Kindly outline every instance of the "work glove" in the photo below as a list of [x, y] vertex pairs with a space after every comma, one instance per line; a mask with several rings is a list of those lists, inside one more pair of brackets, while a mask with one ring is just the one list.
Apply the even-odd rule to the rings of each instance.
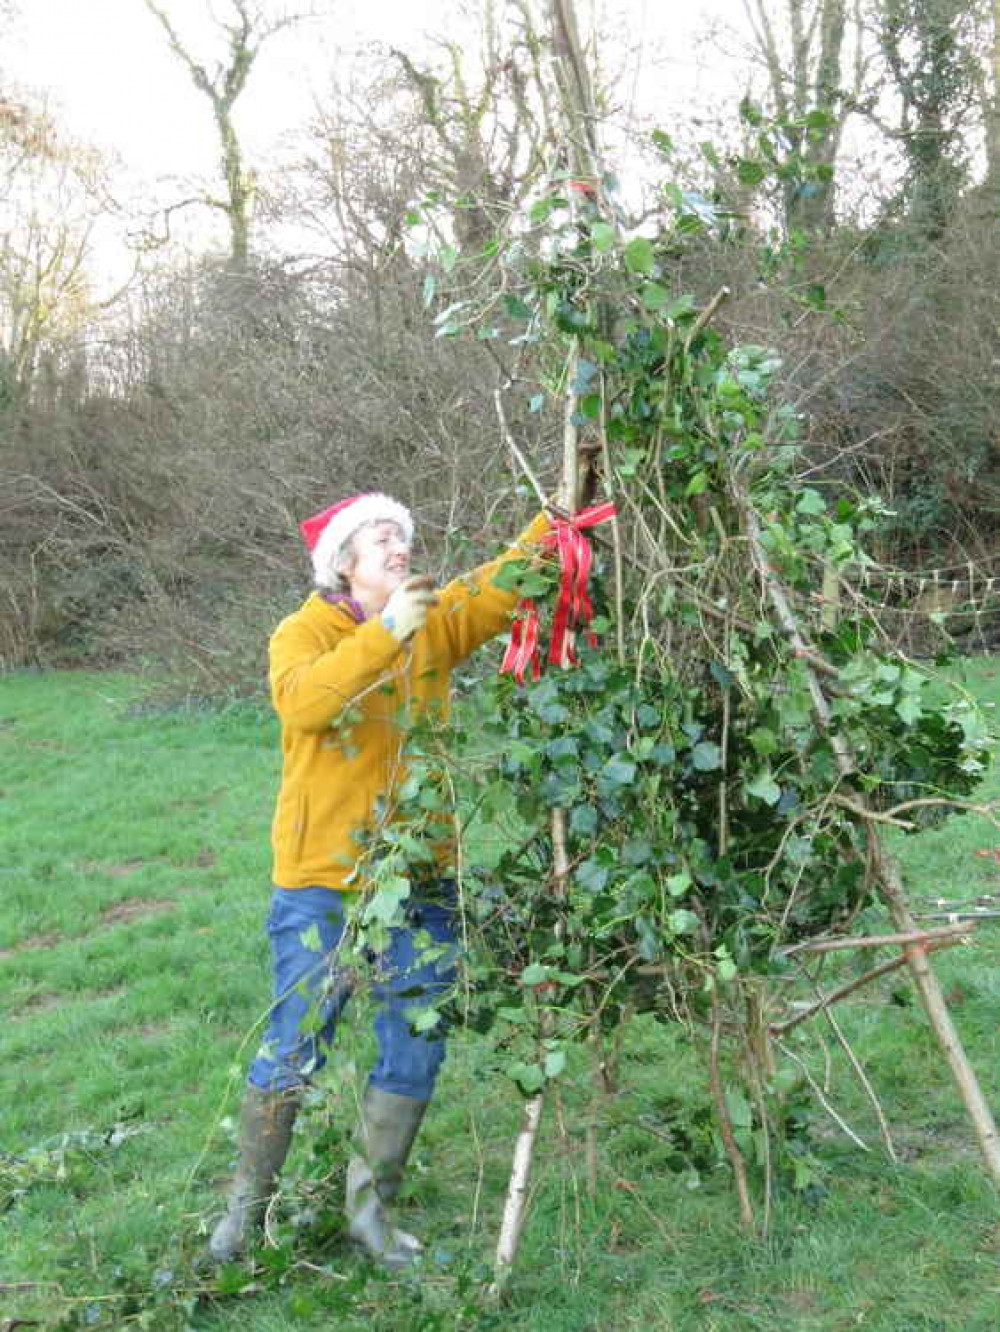
[[409, 578], [395, 590], [381, 613], [382, 625], [401, 643], [405, 643], [425, 624], [428, 610], [439, 603], [433, 589], [433, 580], [427, 576], [416, 576]]

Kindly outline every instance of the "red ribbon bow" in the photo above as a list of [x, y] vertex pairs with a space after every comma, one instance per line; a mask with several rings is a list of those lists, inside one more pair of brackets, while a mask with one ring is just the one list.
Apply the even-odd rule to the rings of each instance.
[[[540, 543], [545, 549], [558, 551], [560, 563], [560, 583], [553, 619], [551, 639], [547, 660], [551, 663], [577, 664], [577, 657], [573, 647], [573, 634], [578, 625], [589, 625], [593, 618], [593, 609], [588, 593], [588, 583], [593, 561], [592, 548], [583, 531], [615, 517], [616, 510], [613, 502], [607, 501], [575, 514], [572, 518], [555, 520], [553, 529]], [[532, 679], [538, 681], [542, 672], [540, 653], [540, 619], [534, 599], [524, 597], [519, 604], [511, 632], [510, 642], [499, 671], [512, 674], [522, 684], [529, 666]], [[588, 631], [588, 642], [596, 643], [595, 635]]]

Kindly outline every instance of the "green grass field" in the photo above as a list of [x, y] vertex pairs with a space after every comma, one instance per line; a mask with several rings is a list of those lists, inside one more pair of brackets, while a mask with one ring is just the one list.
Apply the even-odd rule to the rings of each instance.
[[[119, 675], [14, 675], [0, 682], [0, 994], [0, 1327], [202, 1329], [529, 1329], [551, 1332], [615, 1329], [993, 1330], [1000, 1326], [1000, 1213], [956, 1092], [903, 972], [850, 998], [836, 1012], [885, 1110], [899, 1163], [888, 1159], [873, 1110], [822, 1020], [801, 1026], [788, 1043], [862, 1147], [813, 1102], [810, 1152], [821, 1188], [777, 1191], [767, 1239], [741, 1234], [730, 1176], [711, 1154], [679, 1151], [669, 1127], [678, 1102], [705, 1101], [703, 1062], [684, 1033], [641, 1017], [631, 1028], [621, 1093], [601, 1106], [598, 1196], [586, 1192], [583, 1128], [590, 1096], [583, 1067], [573, 1068], [546, 1110], [530, 1213], [508, 1304], [495, 1312], [485, 1295], [520, 1104], [475, 1035], [457, 1035], [415, 1158], [407, 1217], [430, 1243], [421, 1277], [389, 1278], [350, 1253], [330, 1218], [352, 1114], [345, 1069], [364, 1069], [370, 1043], [362, 1011], [348, 1023], [326, 1094], [304, 1118], [289, 1166], [288, 1219], [257, 1270], [204, 1271], [199, 1259], [233, 1156], [232, 1120], [269, 985], [262, 920], [268, 896], [268, 825], [277, 776], [276, 727], [269, 713], [244, 706], [211, 712], [141, 708], [137, 683]], [[975, 942], [934, 959], [968, 1049], [990, 1101], [999, 1109], [1000, 922], [980, 926]], [[900, 845], [914, 898], [1000, 893], [1000, 831], [967, 816]], [[1000, 696], [1000, 667], [982, 661], [970, 667], [970, 682], [985, 703]], [[983, 795], [1000, 795], [1000, 775], [992, 775]]]

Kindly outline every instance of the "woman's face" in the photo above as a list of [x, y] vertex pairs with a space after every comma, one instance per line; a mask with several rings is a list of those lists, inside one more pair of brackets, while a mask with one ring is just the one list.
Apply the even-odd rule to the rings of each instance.
[[352, 596], [371, 614], [380, 612], [398, 586], [410, 575], [410, 547], [400, 527], [391, 520], [365, 524], [353, 534], [350, 544], [353, 562], [346, 573]]

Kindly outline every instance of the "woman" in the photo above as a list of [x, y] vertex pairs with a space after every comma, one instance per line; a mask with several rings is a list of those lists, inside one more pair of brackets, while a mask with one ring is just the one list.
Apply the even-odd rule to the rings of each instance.
[[[286, 1156], [302, 1088], [320, 1066], [350, 992], [348, 977], [337, 969], [337, 953], [351, 896], [365, 888], [363, 843], [385, 813], [405, 773], [404, 749], [409, 724], [432, 713], [447, 717], [450, 671], [479, 645], [508, 628], [518, 594], [498, 588], [493, 580], [502, 563], [528, 555], [549, 529], [548, 518], [540, 514], [506, 554], [435, 592], [430, 578], [410, 576], [413, 519], [405, 507], [383, 494], [368, 494], [341, 501], [300, 524], [313, 563], [316, 591], [278, 627], [270, 642], [270, 688], [281, 723], [283, 774], [272, 828], [274, 889], [268, 925], [273, 957], [275, 999], [267, 1035], [249, 1071], [242, 1121], [239, 1165], [228, 1195], [228, 1210], [211, 1235], [210, 1250], [217, 1260], [233, 1260], [260, 1226]], [[350, 1237], [389, 1268], [403, 1268], [421, 1252], [419, 1240], [392, 1225], [386, 1206], [394, 1199], [444, 1057], [444, 1036], [412, 1033], [406, 1014], [417, 993], [433, 998], [454, 980], [453, 885], [444, 873], [411, 894], [406, 925], [393, 929], [386, 953], [378, 959], [375, 1029], [379, 1054], [366, 1088], [347, 1176], [346, 1210]], [[440, 945], [433, 962], [422, 961], [415, 936], [419, 928]]]

